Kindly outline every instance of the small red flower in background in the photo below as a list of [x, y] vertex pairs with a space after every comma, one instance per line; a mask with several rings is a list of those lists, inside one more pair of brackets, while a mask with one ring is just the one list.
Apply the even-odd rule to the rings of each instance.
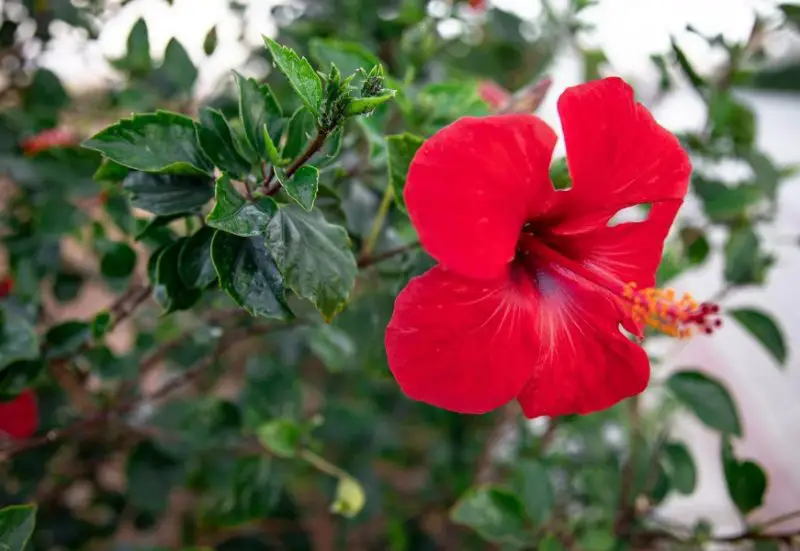
[[[506, 115], [461, 119], [430, 138], [417, 153], [410, 168], [404, 194], [406, 205], [423, 247], [441, 264], [411, 281], [398, 297], [385, 339], [389, 367], [405, 394], [414, 399], [460, 413], [484, 413], [517, 398], [528, 418], [590, 412], [610, 407], [624, 398], [640, 393], [648, 383], [650, 371], [647, 353], [619, 330], [620, 325], [641, 338], [645, 323], [677, 336], [688, 336], [694, 324], [711, 331], [715, 306], [696, 304], [689, 296], [677, 301], [669, 292], [653, 289], [665, 239], [687, 192], [691, 164], [676, 138], [656, 123], [644, 107], [634, 101], [632, 88], [616, 77], [569, 88], [558, 100], [572, 182], [571, 190], [555, 191], [549, 178], [549, 166], [556, 139], [554, 131], [534, 115]], [[651, 203], [646, 221], [608, 225], [620, 209]]]
[[24, 439], [33, 435], [37, 429], [38, 423], [38, 406], [33, 392], [29, 390], [24, 392], [10, 402], [0, 402], [0, 437], [4, 434], [14, 439]]
[[512, 96], [509, 91], [492, 81], [481, 81], [478, 86], [478, 94], [482, 100], [495, 110], [498, 110], [504, 107], [510, 100]]
[[468, 0], [469, 5], [474, 9], [479, 10], [485, 10], [487, 7], [487, 0]]
[[55, 148], [64, 147], [71, 147], [77, 145], [79, 141], [76, 135], [67, 130], [55, 128], [43, 131], [23, 141], [21, 145], [24, 153], [29, 156], [33, 156], [42, 151]]
[[6, 276], [0, 280], [0, 299], [4, 298], [9, 295], [10, 295], [13, 290], [14, 284], [13, 278], [10, 276]]

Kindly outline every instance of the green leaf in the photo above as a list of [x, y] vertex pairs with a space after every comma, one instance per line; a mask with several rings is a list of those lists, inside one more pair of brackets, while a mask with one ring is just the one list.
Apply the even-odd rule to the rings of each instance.
[[19, 505], [15, 506], [10, 506], [0, 509], [0, 542], [10, 551], [23, 551], [32, 535], [35, 527], [37, 509], [35, 505]]
[[172, 456], [167, 454], [149, 441], [144, 441], [136, 446], [128, 457], [126, 473], [128, 486], [126, 494], [129, 505], [139, 510], [157, 515], [167, 509], [169, 496], [173, 488], [183, 477], [183, 465]]
[[105, 209], [109, 216], [115, 224], [125, 235], [129, 235], [135, 231], [135, 219], [131, 211], [129, 199], [126, 195], [120, 193], [109, 196], [105, 199]]
[[739, 436], [743, 435], [736, 405], [725, 387], [718, 381], [697, 371], [681, 371], [673, 374], [667, 381], [667, 386], [678, 399], [687, 407], [705, 424], [709, 427], [724, 433]]
[[39, 359], [31, 361], [22, 361], [11, 364], [0, 372], [0, 401], [10, 401], [16, 398], [27, 389], [34, 385], [35, 381], [43, 372], [47, 363]]
[[231, 175], [239, 179], [243, 179], [251, 172], [251, 165], [241, 154], [236, 147], [232, 131], [227, 121], [222, 113], [209, 107], [205, 107], [200, 110], [200, 123], [197, 127], [197, 133], [198, 141], [203, 151], [210, 161], [223, 172]]
[[570, 189], [572, 186], [572, 182], [565, 158], [562, 157], [553, 162], [550, 168], [550, 176], [554, 189], [561, 190]]
[[773, 257], [762, 252], [759, 239], [752, 227], [747, 226], [734, 229], [730, 232], [725, 249], [725, 262], [724, 275], [727, 282], [738, 285], [756, 284], [764, 282], [767, 270], [774, 261]]
[[206, 226], [201, 229], [184, 241], [179, 256], [178, 267], [179, 275], [184, 285], [188, 288], [204, 289], [212, 285], [217, 278], [211, 258], [211, 242], [215, 232], [213, 228]]
[[566, 551], [564, 547], [558, 539], [555, 536], [549, 535], [543, 538], [538, 544], [537, 551]]
[[275, 63], [287, 79], [307, 109], [317, 118], [320, 114], [323, 92], [322, 81], [308, 61], [289, 48], [281, 45], [267, 37], [263, 37]]
[[104, 336], [112, 325], [113, 321], [111, 313], [106, 311], [100, 311], [91, 322], [91, 334], [93, 338], [98, 339]]
[[293, 314], [286, 303], [284, 282], [272, 256], [262, 237], [239, 237], [219, 230], [212, 239], [211, 256], [222, 289], [239, 305], [253, 315], [281, 319], [291, 319]]
[[35, 72], [29, 85], [22, 90], [22, 99], [25, 110], [36, 117], [37, 122], [45, 126], [54, 126], [58, 124], [58, 117], [60, 110], [70, 104], [70, 98], [57, 75], [48, 69], [40, 68]]
[[288, 458], [293, 457], [297, 454], [303, 432], [301, 427], [296, 421], [289, 419], [277, 419], [260, 426], [257, 430], [257, 436], [262, 446], [270, 452], [280, 457]]
[[213, 167], [203, 153], [197, 140], [195, 123], [189, 117], [165, 111], [157, 111], [156, 113], [136, 114], [130, 119], [123, 119], [101, 131], [83, 143], [84, 147], [98, 151], [119, 164], [133, 169], [147, 172], [186, 175], [211, 175]]
[[360, 68], [370, 68], [380, 64], [380, 60], [359, 42], [342, 41], [330, 38], [313, 37], [309, 42], [310, 55], [322, 69], [329, 71], [334, 64], [345, 75], [355, 74]]
[[403, 198], [403, 193], [408, 171], [414, 156], [424, 142], [424, 139], [408, 133], [387, 137], [387, 144], [389, 181], [394, 193], [394, 199], [399, 207], [405, 210], [405, 206]]
[[721, 455], [725, 477], [729, 494], [732, 500], [742, 514], [746, 515], [762, 505], [768, 482], [767, 477], [762, 468], [751, 460], [740, 461], [735, 457], [730, 442], [727, 438], [723, 438]]
[[94, 174], [92, 179], [99, 181], [120, 182], [124, 180], [126, 176], [130, 173], [130, 169], [115, 162], [108, 158], [104, 158], [100, 166]]
[[786, 19], [789, 23], [793, 25], [797, 28], [800, 28], [800, 5], [794, 4], [787, 4], [785, 3], [778, 6], [783, 13]]
[[166, 247], [158, 257], [155, 270], [155, 281], [153, 289], [153, 296], [165, 311], [164, 315], [177, 311], [189, 309], [196, 304], [201, 295], [201, 290], [187, 287], [181, 278], [179, 268], [180, 254], [187, 237]]
[[287, 164], [292, 160], [288, 159], [282, 159], [278, 150], [269, 133], [268, 127], [264, 126], [263, 130], [264, 142], [266, 153], [267, 161], [275, 167], [280, 167]]
[[300, 167], [290, 179], [283, 181], [283, 187], [289, 196], [307, 211], [311, 211], [313, 207], [319, 186], [319, 170], [313, 166], [305, 165]]
[[375, 110], [379, 106], [393, 99], [396, 93], [394, 90], [389, 90], [378, 96], [362, 98], [354, 98], [349, 102], [344, 114], [350, 116], [368, 114]]
[[524, 524], [524, 510], [522, 505], [514, 495], [505, 490], [494, 487], [481, 487], [468, 490], [459, 500], [451, 511], [450, 516], [452, 522], [470, 527], [486, 540], [495, 543], [519, 547], [527, 545], [530, 539], [525, 533]]
[[217, 27], [213, 26], [207, 33], [204, 39], [203, 46], [203, 50], [207, 57], [213, 55], [216, 50], [218, 44], [218, 40]]
[[530, 460], [526, 460], [516, 463], [514, 471], [514, 482], [513, 486], [515, 493], [525, 508], [528, 516], [537, 527], [547, 521], [552, 511], [555, 501], [555, 493], [547, 469], [540, 463]]
[[664, 458], [665, 468], [674, 488], [683, 494], [691, 494], [695, 489], [697, 476], [694, 462], [690, 453], [686, 446], [681, 443], [674, 442], [667, 444], [664, 448]]
[[277, 205], [271, 197], [261, 197], [251, 202], [244, 198], [233, 186], [229, 178], [223, 175], [217, 181], [215, 191], [215, 206], [206, 219], [207, 224], [214, 228], [239, 236], [246, 237], [261, 235], [266, 233], [268, 224], [277, 212]]
[[696, 178], [694, 184], [694, 189], [703, 201], [706, 215], [714, 222], [729, 222], [746, 215], [750, 209], [758, 205], [764, 197], [764, 190], [757, 184], [740, 184], [734, 187], [730, 187], [720, 182], [712, 181]]
[[686, 257], [690, 264], [695, 265], [701, 264], [707, 259], [710, 252], [710, 245], [703, 230], [695, 227], [687, 227], [681, 229], [680, 236], [684, 249]]
[[150, 174], [142, 172], [133, 172], [124, 180], [123, 187], [130, 195], [132, 206], [158, 215], [165, 216], [179, 215], [200, 210], [214, 195], [214, 190], [209, 179], [204, 177]]
[[281, 155], [285, 159], [296, 159], [303, 151], [316, 134], [317, 130], [314, 118], [308, 110], [304, 108], [299, 108], [292, 116], [288, 124], [285, 141]]
[[[169, 244], [175, 240], [174, 233], [167, 227], [174, 221], [185, 217], [188, 213], [180, 212], [181, 213], [166, 215], [159, 215], [152, 218], [150, 220], [138, 219], [138, 231], [135, 236], [135, 241], [144, 241], [150, 239], [158, 240], [160, 244]], [[160, 243], [162, 236], [165, 236], [166, 243]]]
[[362, 485], [355, 479], [349, 476], [341, 476], [337, 485], [336, 496], [331, 506], [331, 512], [342, 515], [347, 518], [354, 518], [363, 508], [366, 502], [366, 496]]
[[319, 211], [307, 212], [295, 204], [280, 207], [268, 226], [267, 246], [271, 252], [287, 286], [299, 296], [310, 300], [328, 321], [332, 319], [344, 306], [354, 286], [357, 273], [356, 261], [351, 251], [351, 244], [345, 228], [328, 223]]
[[18, 313], [10, 311], [7, 307], [0, 305], [0, 372], [15, 362], [26, 360], [33, 360], [39, 358], [39, 340], [34, 328], [25, 318]]
[[172, 38], [167, 45], [163, 63], [152, 77], [157, 88], [161, 90], [165, 97], [170, 98], [181, 96], [190, 96], [198, 75], [198, 71], [185, 49], [177, 39]]
[[56, 275], [53, 285], [53, 296], [60, 302], [69, 302], [75, 300], [78, 296], [85, 281], [83, 277], [77, 274], [59, 271]]
[[121, 59], [112, 61], [112, 64], [119, 69], [140, 74], [146, 73], [152, 68], [152, 61], [150, 55], [150, 50], [149, 35], [147, 25], [144, 19], [140, 17], [133, 26], [127, 38], [127, 45], [126, 56]]
[[91, 327], [88, 323], [76, 321], [68, 321], [59, 324], [49, 329], [45, 336], [46, 350], [46, 357], [49, 359], [64, 358], [72, 355], [79, 351], [88, 343], [92, 336], [92, 331]]
[[780, 328], [773, 318], [768, 314], [762, 311], [754, 309], [735, 309], [730, 311], [730, 315], [735, 319], [757, 340], [761, 343], [764, 347], [780, 365], [785, 365], [787, 357], [787, 350], [784, 336]]
[[266, 84], [260, 85], [253, 79], [244, 77], [238, 73], [234, 73], [239, 91], [239, 105], [240, 115], [247, 140], [260, 159], [268, 160], [268, 151], [265, 143], [263, 130], [266, 125], [269, 129], [271, 134], [276, 123], [284, 116], [282, 110], [270, 89]]
[[122, 242], [114, 242], [103, 254], [100, 261], [100, 269], [102, 276], [114, 284], [116, 280], [127, 280], [133, 272], [136, 266], [137, 255], [133, 248]]
[[342, 372], [354, 367], [358, 347], [349, 334], [345, 331], [329, 324], [323, 324], [314, 328], [308, 340], [308, 345], [316, 357], [320, 359], [327, 369], [332, 372]]
[[705, 80], [696, 72], [683, 51], [676, 43], [673, 38], [671, 43], [673, 53], [682, 71], [693, 87], [697, 90], [702, 90], [706, 85]]

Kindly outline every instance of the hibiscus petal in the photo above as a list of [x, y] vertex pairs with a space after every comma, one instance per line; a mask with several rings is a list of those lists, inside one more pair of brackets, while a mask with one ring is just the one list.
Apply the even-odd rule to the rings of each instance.
[[415, 156], [409, 170], [404, 196], [409, 213], [425, 250], [450, 270], [469, 277], [493, 279], [506, 272], [508, 263], [513, 259], [520, 230], [530, 211], [544, 210], [555, 194], [549, 179], [548, 168], [556, 138], [554, 132], [544, 122], [532, 115], [500, 115], [481, 118], [464, 118], [443, 129], [427, 140]]
[[651, 204], [667, 201], [682, 201], [687, 192], [691, 167], [688, 157], [676, 137], [658, 124], [644, 106], [636, 102], [632, 88], [619, 78], [607, 78], [567, 89], [558, 100], [558, 108], [564, 133], [568, 165], [573, 184], [571, 190], [560, 194], [561, 203], [552, 216], [559, 221], [552, 233], [565, 234], [580, 232], [605, 225], [619, 210], [638, 204]]
[[0, 402], [0, 434], [4, 433], [15, 439], [24, 439], [29, 437], [34, 434], [38, 425], [38, 408], [35, 397], [32, 391], [25, 391], [12, 401], [8, 402]]
[[543, 294], [539, 304], [539, 322], [538, 331], [544, 344], [548, 345], [543, 351], [533, 376], [517, 398], [527, 418], [573, 414], [585, 414], [611, 407], [619, 401], [642, 392], [647, 385], [650, 373], [649, 362], [644, 350], [621, 333], [618, 328], [623, 316], [609, 296], [590, 284], [577, 280], [568, 272], [555, 267], [539, 275], [539, 286]]
[[387, 328], [385, 341], [389, 366], [400, 387], [410, 398], [455, 412], [477, 414], [495, 409], [517, 396], [531, 375], [537, 358], [538, 348], [535, 326], [536, 307], [534, 290], [529, 280], [508, 278], [486, 281], [464, 278], [437, 265], [425, 274], [413, 279], [397, 298], [393, 316]]

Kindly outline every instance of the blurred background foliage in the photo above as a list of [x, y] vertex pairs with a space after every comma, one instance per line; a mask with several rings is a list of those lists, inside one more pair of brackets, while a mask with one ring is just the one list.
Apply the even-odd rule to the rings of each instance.
[[[197, 91], [198, 69], [181, 43], [172, 39], [161, 58], [153, 58], [145, 20], [131, 27], [124, 56], [108, 60], [116, 75], [105, 87], [73, 95], [41, 61], [56, 28], [72, 27], [89, 43], [127, 1], [5, 0], [0, 4], [0, 170], [2, 181], [3, 272], [14, 288], [1, 302], [0, 401], [33, 387], [42, 411], [37, 437], [0, 445], [0, 546], [36, 550], [79, 549], [357, 550], [580, 549], [694, 549], [715, 540], [765, 551], [798, 544], [794, 534], [753, 522], [739, 533], [720, 536], [708, 522], [679, 526], [658, 517], [659, 506], [670, 494], [692, 494], [698, 477], [694, 459], [668, 419], [682, 409], [723, 435], [720, 455], [729, 494], [744, 519], [761, 505], [771, 477], [754, 460], [737, 456], [731, 443], [743, 435], [736, 403], [721, 382], [693, 367], [653, 381], [654, 408], [635, 398], [605, 412], [525, 423], [514, 409], [478, 417], [453, 415], [405, 399], [387, 371], [382, 337], [397, 291], [433, 262], [413, 245], [415, 236], [401, 205], [391, 203], [391, 188], [404, 178], [386, 167], [418, 138], [386, 139], [405, 132], [423, 139], [463, 115], [487, 115], [493, 108], [480, 97], [481, 82], [490, 81], [524, 96], [547, 76], [557, 55], [567, 51], [581, 59], [586, 80], [610, 73], [604, 52], [582, 46], [583, 14], [596, 2], [575, 0], [556, 9], [543, 1], [539, 17], [529, 21], [485, 3], [408, 0], [308, 0], [276, 5], [271, 14], [277, 41], [293, 48], [326, 74], [333, 63], [346, 76], [382, 63], [396, 97], [369, 117], [347, 119], [339, 136], [341, 149], [320, 165], [318, 207], [330, 222], [345, 227], [361, 265], [352, 299], [331, 324], [324, 324], [308, 305], [291, 303], [298, 320], [287, 324], [251, 317], [218, 288], [207, 257], [209, 235], [194, 207], [208, 203], [212, 193], [176, 187], [171, 205], [151, 186], [124, 179], [129, 171], [74, 142], [33, 153], [28, 139], [58, 127], [83, 140], [128, 113], [166, 109], [196, 118], [203, 106], [218, 109], [239, 133], [240, 99], [230, 73], [206, 94]], [[797, 92], [798, 63], [765, 56], [763, 45], [773, 33], [798, 32], [800, 7], [786, 5], [775, 19], [756, 19], [748, 40], [733, 43], [720, 36], [701, 36], [725, 57], [713, 72], [699, 72], [678, 45], [651, 59], [661, 78], [650, 105], [687, 83], [707, 106], [703, 130], [679, 135], [694, 161], [691, 205], [668, 243], [658, 279], [665, 284], [721, 252], [724, 285], [713, 298], [722, 302], [733, 289], [763, 285], [777, 258], [764, 245], [758, 228], [774, 219], [779, 188], [795, 169], [777, 164], [757, 146], [758, 120], [736, 91], [747, 87]], [[304, 137], [315, 123], [290, 115], [302, 104], [261, 45], [240, 70], [271, 86], [286, 116], [270, 121], [270, 131]], [[726, 322], [741, 324], [782, 366], [789, 352], [781, 329], [767, 310], [739, 308], [726, 311]], [[732, 161], [745, 166], [736, 182], [719, 176], [719, 167]], [[229, 3], [243, 26], [254, 25], [247, 3]], [[217, 28], [211, 28], [202, 46], [209, 57], [218, 48]], [[564, 176], [563, 162], [555, 161], [554, 180]], [[664, 356], [652, 353], [656, 372]]]

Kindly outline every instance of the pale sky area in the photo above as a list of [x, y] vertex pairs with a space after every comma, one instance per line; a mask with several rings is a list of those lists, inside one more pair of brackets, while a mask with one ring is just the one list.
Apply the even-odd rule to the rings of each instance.
[[[731, 322], [715, 338], [693, 341], [670, 362], [667, 370], [680, 366], [700, 366], [723, 380], [736, 395], [747, 436], [735, 445], [741, 456], [756, 458], [772, 476], [765, 506], [755, 513], [756, 518], [767, 519], [798, 508], [800, 488], [800, 401], [800, 356], [791, 344], [800, 342], [800, 295], [796, 290], [800, 264], [799, 247], [772, 245], [780, 260], [766, 287], [743, 291], [734, 295], [731, 304], [763, 308], [773, 313], [785, 329], [791, 357], [785, 371], [777, 369], [763, 350]], [[236, 43], [238, 28], [227, 9], [227, 0], [175, 0], [172, 8], [163, 0], [139, 0], [124, 9], [104, 27], [99, 44], [90, 48], [67, 36], [55, 43], [55, 49], [46, 62], [73, 87], [90, 86], [112, 76], [103, 59], [122, 55], [126, 38], [134, 21], [143, 15], [149, 26], [153, 56], [161, 56], [169, 38], [177, 37], [201, 69], [201, 92], [227, 71], [242, 64], [250, 46], [260, 43], [260, 35], [275, 33], [268, 14], [273, 0], [250, 0], [246, 46]], [[675, 37], [700, 72], [712, 69], [719, 59], [700, 38], [684, 30], [688, 23], [707, 35], [721, 34], [731, 40], [744, 40], [750, 32], [755, 14], [777, 17], [776, 2], [769, 0], [601, 0], [600, 5], [586, 10], [583, 18], [597, 27], [585, 40], [587, 45], [603, 48], [615, 72], [643, 87], [657, 78], [648, 55], [669, 50], [670, 35]], [[688, 442], [701, 468], [699, 491], [689, 498], [672, 499], [664, 513], [686, 522], [702, 516], [716, 520], [727, 533], [736, 532], [739, 521], [728, 499], [719, 465], [719, 437], [688, 416], [679, 420], [677, 435]], [[792, 96], [749, 92], [742, 95], [758, 114], [759, 146], [781, 163], [800, 163], [800, 99]], [[692, 92], [680, 91], [660, 105], [655, 116], [672, 130], [694, 127], [703, 122], [703, 106]], [[782, 188], [778, 221], [766, 231], [776, 235], [798, 233], [797, 221], [800, 217], [800, 180], [796, 178]], [[552, 70], [554, 92], [544, 105], [540, 116], [555, 126], [558, 120], [554, 107], [559, 90], [578, 81], [580, 73], [576, 62], [565, 56]], [[720, 288], [720, 259], [718, 254], [705, 266], [678, 282], [696, 296], [710, 295]], [[538, 0], [493, 0], [496, 5], [533, 16], [540, 9]], [[207, 31], [217, 24], [220, 47], [209, 60], [202, 52], [202, 42]], [[767, 46], [777, 56], [798, 45], [779, 40]], [[781, 531], [800, 527], [800, 523], [785, 523]]]

